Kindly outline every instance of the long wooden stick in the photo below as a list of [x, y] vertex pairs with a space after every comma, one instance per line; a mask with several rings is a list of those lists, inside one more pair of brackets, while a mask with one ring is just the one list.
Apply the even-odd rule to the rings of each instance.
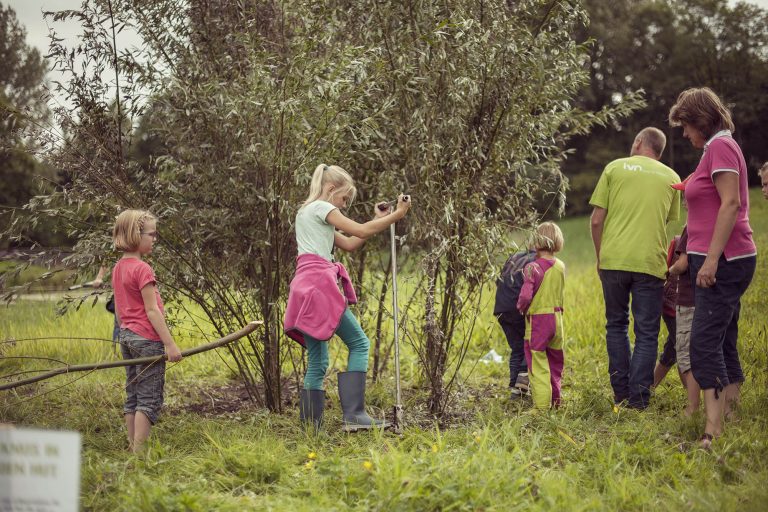
[[[153, 356], [124, 360], [97, 363], [76, 365], [69, 365], [26, 379], [16, 381], [0, 385], [0, 391], [7, 390], [26, 385], [53, 377], [62, 374], [76, 372], [88, 371], [134, 365], [154, 363], [167, 358], [167, 354], [160, 356]], [[241, 330], [227, 335], [213, 342], [183, 351], [181, 356], [186, 357], [217, 348], [232, 342], [246, 336], [254, 331], [258, 326], [263, 324], [263, 321], [253, 321], [244, 326]]]

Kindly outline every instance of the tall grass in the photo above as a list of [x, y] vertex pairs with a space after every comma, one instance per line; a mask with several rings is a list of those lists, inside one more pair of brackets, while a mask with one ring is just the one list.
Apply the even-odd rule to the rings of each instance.
[[[419, 407], [418, 374], [412, 353], [405, 349], [406, 419], [413, 421], [400, 438], [389, 433], [341, 434], [333, 376], [327, 383], [331, 400], [324, 432], [316, 436], [299, 428], [295, 409], [277, 416], [244, 404], [242, 409], [219, 415], [202, 414], [189, 407], [216, 398], [215, 388], [230, 378], [226, 353], [200, 355], [168, 368], [167, 408], [143, 457], [128, 454], [121, 426], [122, 374], [120, 370], [97, 371], [55, 392], [42, 395], [76, 376], [67, 376], [0, 396], [0, 421], [81, 431], [83, 435], [82, 506], [85, 510], [518, 510], [764, 510], [768, 501], [767, 382], [767, 333], [764, 300], [768, 290], [767, 264], [761, 256], [755, 278], [743, 302], [740, 345], [747, 377], [739, 419], [726, 425], [726, 433], [708, 453], [695, 448], [704, 418], [683, 419], [684, 393], [677, 379], [671, 374], [656, 392], [650, 408], [643, 412], [613, 408], [605, 355], [603, 308], [586, 217], [561, 221], [567, 244], [561, 256], [568, 266], [566, 317], [566, 364], [563, 408], [551, 413], [535, 414], [524, 404], [508, 402], [506, 364], [473, 364], [489, 348], [507, 356], [506, 341], [491, 314], [492, 286], [485, 293], [488, 303], [473, 335], [469, 362], [464, 367], [454, 409], [463, 412], [446, 430], [424, 422], [414, 423]], [[98, 305], [58, 318], [50, 303], [20, 301], [0, 311], [0, 339], [56, 336], [109, 338], [112, 318]], [[0, 345], [3, 355], [33, 354], [76, 362], [114, 357], [110, 342], [57, 339]], [[766, 203], [753, 194], [752, 222], [760, 251], [768, 250]], [[393, 383], [389, 374], [369, 391], [369, 402], [384, 409], [391, 405]], [[0, 374], [27, 369], [43, 363], [2, 358]], [[175, 330], [182, 347], [202, 342], [183, 328]], [[337, 367], [342, 369], [345, 352], [332, 342]]]

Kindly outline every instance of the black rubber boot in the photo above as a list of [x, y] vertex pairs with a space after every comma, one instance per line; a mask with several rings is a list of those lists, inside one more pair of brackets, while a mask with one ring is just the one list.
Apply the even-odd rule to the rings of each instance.
[[300, 389], [300, 421], [305, 424], [312, 422], [315, 428], [318, 429], [321, 427], [325, 402], [325, 392], [322, 390], [314, 390]]
[[343, 431], [351, 432], [359, 430], [366, 430], [376, 428], [385, 428], [390, 426], [390, 422], [372, 419], [365, 411], [365, 394], [366, 372], [343, 372], [338, 374], [338, 389], [343, 415]]

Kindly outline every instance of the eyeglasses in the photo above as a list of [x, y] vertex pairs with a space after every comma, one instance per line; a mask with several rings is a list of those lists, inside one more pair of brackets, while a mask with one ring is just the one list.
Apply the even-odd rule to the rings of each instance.
[[150, 232], [140, 232], [141, 235], [147, 235], [156, 240], [159, 236], [159, 234], [157, 231], [154, 231]]

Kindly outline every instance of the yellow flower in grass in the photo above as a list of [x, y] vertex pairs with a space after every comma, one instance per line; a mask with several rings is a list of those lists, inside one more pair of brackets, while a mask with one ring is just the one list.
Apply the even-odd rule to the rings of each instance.
[[311, 461], [315, 460], [317, 458], [317, 454], [314, 452], [310, 452], [307, 454], [307, 458]]
[[309, 460], [304, 464], [305, 469], [309, 470], [313, 469], [314, 465], [314, 461], [313, 460]]
[[363, 468], [367, 471], [372, 471], [373, 467], [373, 463], [371, 461], [367, 460], [363, 462]]
[[436, 443], [431, 446], [431, 450], [433, 453], [437, 453], [439, 450], [439, 449]]
[[614, 405], [613, 408], [613, 412], [617, 414], [619, 413], [619, 407], [616, 405]]

